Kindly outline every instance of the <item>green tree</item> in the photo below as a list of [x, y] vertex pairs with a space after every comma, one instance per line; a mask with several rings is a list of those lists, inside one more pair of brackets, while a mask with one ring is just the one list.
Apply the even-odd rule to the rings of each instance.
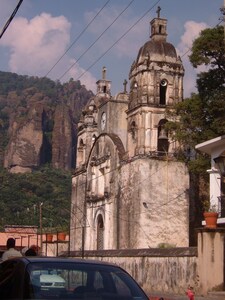
[[173, 110], [168, 112], [170, 117], [174, 117], [174, 121], [167, 122], [167, 128], [175, 140], [178, 140], [181, 146], [179, 153], [181, 159], [186, 161], [190, 174], [190, 241], [191, 245], [196, 245], [196, 236], [192, 228], [201, 226], [202, 215], [204, 203], [209, 202], [209, 190], [208, 183], [209, 177], [206, 170], [210, 168], [210, 158], [207, 154], [199, 153], [194, 149], [197, 144], [221, 135], [225, 134], [225, 67], [224, 44], [224, 31], [222, 26], [211, 29], [206, 29], [202, 31], [200, 35], [193, 43], [191, 51], [190, 60], [194, 68], [205, 67], [205, 71], [198, 74], [197, 79], [197, 83], [198, 93], [193, 93], [191, 96], [175, 106]]
[[224, 37], [224, 28], [221, 26], [210, 29], [206, 29], [202, 31], [200, 36], [193, 42], [192, 51], [191, 55], [189, 57], [193, 67], [203, 66], [204, 65], [209, 68], [207, 71], [198, 74], [197, 85], [199, 94], [202, 98], [211, 99], [211, 98], [215, 99], [222, 96], [224, 91], [225, 71], [225, 57], [224, 52], [225, 48]]
[[[198, 73], [197, 82], [198, 94], [192, 94], [190, 98], [185, 99], [182, 103], [178, 103], [172, 112], [169, 112], [170, 116], [174, 116], [180, 122], [168, 122], [167, 126], [171, 133], [173, 131], [174, 138], [180, 142], [181, 148], [185, 150], [183, 153], [185, 158], [196, 158], [189, 160], [189, 170], [201, 173], [206, 171], [207, 163], [209, 166], [209, 158], [205, 155], [193, 152], [195, 145], [206, 140], [225, 134], [225, 77], [224, 30], [222, 26], [219, 26], [212, 29], [206, 29], [202, 31], [200, 35], [193, 43], [191, 51], [190, 60], [194, 68], [201, 66], [207, 66], [207, 71]], [[196, 157], [192, 157], [194, 153]]]
[[31, 173], [21, 174], [16, 174], [8, 173], [5, 169], [0, 169], [0, 208], [1, 212], [0, 223], [0, 230], [3, 230], [5, 224], [22, 225], [35, 225], [39, 226], [39, 207], [40, 203], [43, 203], [42, 211], [43, 221], [43, 232], [50, 229], [53, 231], [60, 227], [69, 229], [70, 217], [71, 183], [71, 173], [69, 172], [58, 169], [53, 169], [47, 166]]

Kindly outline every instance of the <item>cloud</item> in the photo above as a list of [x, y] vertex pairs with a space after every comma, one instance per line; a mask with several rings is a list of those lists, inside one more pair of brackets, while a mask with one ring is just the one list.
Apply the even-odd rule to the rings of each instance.
[[34, 73], [43, 74], [59, 56], [64, 51], [66, 46], [69, 42], [70, 35], [69, 37], [70, 23], [62, 16], [53, 18], [50, 14], [43, 13], [39, 16], [37, 16], [29, 21], [24, 18], [16, 18], [9, 28], [7, 33], [3, 38], [1, 44], [10, 48], [10, 53], [11, 53], [9, 62], [10, 70], [14, 72]]
[[[20, 74], [33, 75], [42, 77], [46, 75], [66, 50], [70, 41], [70, 31], [71, 25], [64, 16], [53, 17], [49, 14], [43, 13], [30, 20], [21, 17], [15, 18], [0, 42], [1, 47], [2, 46], [8, 47], [10, 51], [9, 66], [10, 71]], [[56, 79], [61, 76], [66, 67], [71, 65], [71, 58], [67, 55], [65, 55], [60, 63], [50, 72], [49, 77]], [[85, 74], [82, 83], [87, 84], [87, 88], [91, 88], [96, 81], [90, 74]], [[66, 74], [63, 79], [65, 81], [69, 79], [73, 74], [77, 74], [83, 72], [78, 65], [71, 69], [70, 73]]]
[[189, 61], [188, 55], [190, 55], [190, 50], [192, 46], [193, 42], [199, 35], [201, 31], [208, 27], [206, 23], [199, 23], [192, 21], [187, 21], [184, 26], [185, 30], [180, 40], [181, 40], [177, 47], [178, 54], [181, 56], [183, 64], [185, 69], [184, 84], [184, 95], [185, 97], [189, 97], [192, 92], [196, 92], [196, 74], [203, 70], [193, 68]]

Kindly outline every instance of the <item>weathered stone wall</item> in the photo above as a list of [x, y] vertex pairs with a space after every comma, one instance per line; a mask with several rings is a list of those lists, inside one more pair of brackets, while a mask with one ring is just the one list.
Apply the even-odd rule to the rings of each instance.
[[[160, 248], [128, 250], [113, 250], [91, 251], [85, 251], [85, 258], [90, 259], [95, 259], [117, 264], [123, 268], [134, 277], [147, 294], [153, 292], [183, 294], [189, 284], [193, 286], [195, 290], [198, 290], [197, 257], [197, 248], [193, 247], [191, 248], [176, 248], [160, 249]], [[75, 257], [81, 257], [81, 251], [70, 252], [70, 256]]]
[[199, 284], [199, 288], [203, 294], [207, 294], [208, 291], [224, 291], [224, 285], [225, 277], [224, 270], [225, 272], [224, 263], [224, 258], [225, 250], [224, 252], [225, 243], [224, 245], [225, 228], [209, 228], [205, 227], [198, 230], [198, 273], [201, 280]]
[[173, 160], [153, 159], [146, 157], [140, 158], [124, 164], [121, 168], [120, 175], [121, 189], [119, 213], [120, 226], [119, 230], [120, 236], [120, 244], [119, 248], [127, 249], [138, 248], [158, 247], [163, 244], [169, 245], [173, 247], [185, 247], [189, 246], [189, 201], [188, 197], [189, 179], [188, 172], [184, 163], [178, 162]]

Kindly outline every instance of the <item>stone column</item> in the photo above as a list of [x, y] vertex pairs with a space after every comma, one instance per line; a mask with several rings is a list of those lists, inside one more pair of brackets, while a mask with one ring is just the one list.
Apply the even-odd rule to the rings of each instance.
[[198, 261], [199, 289], [198, 293], [205, 295], [210, 291], [220, 291], [224, 290], [224, 242], [225, 228], [220, 228], [212, 229], [206, 228], [198, 229]]

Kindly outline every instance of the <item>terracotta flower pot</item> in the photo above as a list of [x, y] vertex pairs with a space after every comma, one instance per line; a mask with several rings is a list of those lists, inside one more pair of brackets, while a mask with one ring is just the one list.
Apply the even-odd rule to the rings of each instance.
[[58, 233], [57, 237], [59, 241], [65, 241], [66, 237], [66, 233], [62, 232]]
[[204, 212], [204, 218], [206, 223], [205, 227], [210, 228], [216, 228], [217, 226], [218, 213], [216, 212]]
[[46, 241], [48, 242], [52, 242], [53, 238], [53, 234], [46, 234]]

